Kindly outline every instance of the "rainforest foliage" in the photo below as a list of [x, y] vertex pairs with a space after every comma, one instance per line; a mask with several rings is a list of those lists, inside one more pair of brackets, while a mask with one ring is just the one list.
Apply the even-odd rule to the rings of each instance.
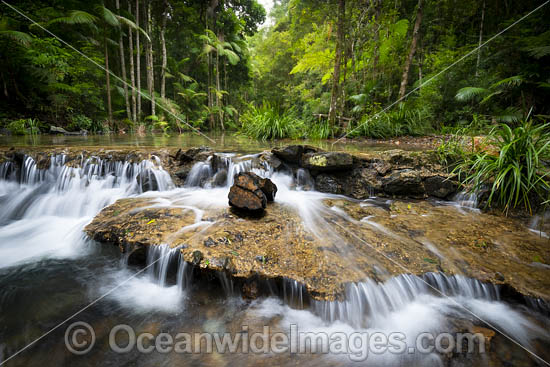
[[9, 2], [38, 25], [4, 4], [0, 4], [0, 127], [14, 134], [47, 131], [52, 124], [74, 131], [137, 131], [145, 129], [168, 133], [187, 131], [189, 125], [205, 130], [235, 130], [259, 138], [354, 136], [383, 137], [451, 132], [466, 126], [484, 132], [500, 121], [514, 128], [529, 114], [536, 121], [546, 119], [550, 112], [550, 6], [545, 6], [514, 25], [544, 1], [476, 0], [392, 0], [276, 0], [269, 15], [257, 0], [22, 0]]

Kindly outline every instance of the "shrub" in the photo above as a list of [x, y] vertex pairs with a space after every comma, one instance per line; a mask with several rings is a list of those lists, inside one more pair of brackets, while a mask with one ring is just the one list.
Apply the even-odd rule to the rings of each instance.
[[397, 110], [389, 112], [382, 112], [373, 116], [365, 115], [357, 127], [351, 131], [350, 136], [364, 136], [374, 138], [381, 138], [381, 139], [406, 135], [416, 136], [425, 135], [433, 131], [430, 121], [432, 116], [428, 110], [424, 108], [408, 108], [402, 102]]
[[508, 125], [502, 123], [491, 130], [486, 139], [486, 151], [482, 151], [469, 155], [454, 169], [460, 176], [464, 175], [463, 183], [469, 186], [473, 192], [487, 186], [491, 188], [487, 202], [487, 206], [495, 202], [507, 212], [510, 208], [514, 208], [521, 203], [531, 212], [531, 199], [541, 202], [549, 199], [550, 187], [549, 179], [550, 171], [543, 161], [550, 158], [550, 135], [548, 131], [550, 124], [535, 125], [531, 122], [526, 122], [512, 130]]
[[40, 124], [39, 120], [30, 118], [28, 119], [21, 119], [15, 120], [7, 124], [6, 128], [14, 135], [25, 135], [29, 134], [34, 135], [39, 133], [39, 124]]
[[333, 133], [328, 120], [324, 120], [317, 122], [313, 123], [305, 129], [304, 134], [307, 138], [314, 139], [326, 139], [330, 137]]
[[93, 122], [90, 118], [86, 116], [81, 114], [79, 114], [72, 116], [71, 121], [72, 122], [68, 126], [70, 130], [83, 130], [92, 131], [92, 127], [94, 127], [94, 123]]
[[304, 124], [300, 119], [296, 117], [295, 112], [291, 110], [281, 113], [278, 108], [271, 106], [268, 102], [264, 102], [260, 107], [251, 106], [241, 117], [242, 123], [241, 131], [246, 135], [258, 139], [266, 140], [269, 139], [295, 138], [300, 137], [302, 133]]

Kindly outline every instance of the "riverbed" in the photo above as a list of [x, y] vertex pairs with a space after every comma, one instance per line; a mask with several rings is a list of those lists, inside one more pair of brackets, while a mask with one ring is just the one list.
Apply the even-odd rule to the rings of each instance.
[[[549, 322], [547, 304], [536, 297], [511, 296], [507, 288], [457, 274], [447, 275], [434, 265], [453, 251], [445, 241], [446, 234], [456, 231], [451, 221], [431, 233], [435, 222], [423, 221], [425, 234], [436, 233], [422, 243], [432, 255], [423, 258], [427, 266], [434, 266], [434, 270], [418, 276], [405, 271], [395, 277], [382, 267], [375, 273], [365, 273], [362, 279], [349, 283], [340, 299], [328, 301], [311, 300], [302, 284], [284, 279], [260, 284], [260, 296], [248, 299], [225, 272], [198, 277], [191, 264], [181, 260], [179, 249], [166, 246], [149, 250], [144, 265], [134, 264], [115, 246], [97, 243], [85, 234], [84, 228], [105, 208], [122, 198], [151, 200], [192, 213], [192, 224], [185, 231], [212, 225], [208, 210], [225, 210], [231, 177], [220, 187], [211, 187], [202, 180], [178, 186], [157, 160], [107, 162], [82, 156], [80, 164], [66, 165], [64, 154], [58, 154], [43, 168], [27, 156], [19, 176], [4, 163], [0, 168], [0, 364], [10, 366], [65, 365], [69, 366], [230, 365], [372, 365], [377, 366], [540, 365], [549, 359]], [[464, 223], [484, 214], [462, 195], [452, 200], [404, 201], [398, 198], [376, 197], [351, 201], [360, 208], [375, 208], [374, 215], [355, 218], [341, 202], [350, 198], [317, 192], [311, 183], [291, 173], [275, 172], [266, 165], [256, 173], [272, 178], [279, 188], [275, 203], [295, 211], [298, 225], [344, 253], [350, 249], [334, 225], [338, 224], [356, 235], [361, 225], [385, 241], [418, 242], [418, 233], [391, 228], [392, 218], [421, 218], [452, 213]], [[186, 136], [104, 136], [70, 137], [0, 138], [0, 144], [47, 151], [53, 147], [74, 146], [89, 150], [93, 147], [185, 148], [208, 145], [235, 163], [232, 173], [252, 167], [246, 163], [252, 154], [289, 144], [285, 141], [268, 143], [242, 138], [215, 136], [216, 144], [192, 135]], [[325, 149], [360, 153], [393, 149], [395, 145], [301, 142]], [[86, 348], [90, 335], [68, 335], [74, 322], [82, 322], [94, 329], [95, 341], [86, 354], [67, 346]], [[451, 347], [447, 343], [459, 333], [479, 334], [471, 352]], [[478, 244], [482, 247], [517, 240], [510, 225]], [[206, 338], [225, 335], [242, 338], [237, 350], [218, 348], [215, 339], [210, 351]], [[136, 178], [141, 172], [154, 172], [158, 190], [146, 192]], [[525, 227], [526, 240], [538, 242], [548, 234], [524, 223], [510, 222]], [[302, 350], [291, 334], [306, 332], [319, 337]], [[532, 273], [547, 271], [546, 252], [533, 260]], [[175, 343], [206, 332], [199, 346], [182, 344], [177, 349]], [[139, 351], [137, 340], [128, 339], [128, 327], [145, 341], [146, 350]], [[155, 339], [164, 332], [175, 340], [169, 347], [170, 342], [155, 346]], [[348, 237], [355, 247], [369, 246], [369, 239]], [[445, 339], [439, 350], [427, 349], [428, 343]], [[274, 334], [284, 339], [279, 349], [273, 348]], [[349, 268], [357, 265], [353, 257], [345, 257]], [[264, 349], [262, 334], [269, 340], [270, 348]], [[117, 352], [129, 343], [130, 349]], [[120, 333], [112, 334], [118, 324]]]

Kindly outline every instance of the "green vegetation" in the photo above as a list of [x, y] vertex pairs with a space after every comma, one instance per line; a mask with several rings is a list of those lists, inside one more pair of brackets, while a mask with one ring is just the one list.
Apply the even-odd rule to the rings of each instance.
[[535, 125], [531, 122], [524, 122], [512, 129], [506, 124], [502, 123], [491, 130], [479, 151], [469, 155], [464, 155], [455, 170], [471, 190], [476, 191], [489, 188], [489, 195], [487, 201], [487, 206], [495, 203], [506, 211], [521, 205], [531, 212], [533, 202], [539, 204], [550, 198], [550, 169], [548, 165], [550, 157], [550, 124]]
[[242, 116], [242, 130], [244, 134], [255, 138], [264, 140], [271, 139], [294, 138], [301, 137], [304, 123], [294, 116], [293, 110], [282, 114], [277, 107], [271, 106], [268, 102], [264, 102], [260, 107], [251, 106]]
[[[204, 130], [231, 130], [257, 139], [362, 137], [383, 138], [433, 134], [452, 135], [437, 150], [440, 159], [461, 173], [464, 183], [474, 190], [490, 187], [489, 204], [501, 205], [506, 211], [520, 205], [530, 209], [534, 203], [548, 201], [548, 153], [550, 106], [550, 33], [546, 21], [550, 16], [550, 7], [546, 5], [477, 51], [484, 42], [532, 11], [541, 2], [533, 0], [505, 3], [471, 0], [404, 0], [392, 1], [370, 0], [276, 0], [269, 16], [270, 22], [261, 28], [267, 16], [264, 8], [255, 0], [56, 0], [17, 1], [17, 7], [40, 24], [35, 25], [2, 3], [0, 38], [1, 133], [34, 134], [50, 131], [50, 125], [91, 133], [150, 132], [163, 134], [182, 133], [192, 128]], [[63, 37], [74, 49], [52, 36], [41, 27]], [[487, 135], [486, 148], [478, 149], [479, 136]], [[470, 56], [455, 64], [458, 59], [471, 52]]]

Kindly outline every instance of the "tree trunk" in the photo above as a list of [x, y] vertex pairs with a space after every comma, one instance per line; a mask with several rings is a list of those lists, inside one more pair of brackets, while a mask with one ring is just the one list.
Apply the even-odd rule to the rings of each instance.
[[483, 37], [483, 31], [485, 12], [485, 8], [486, 4], [485, 0], [483, 2], [481, 18], [480, 31], [479, 38], [479, 42], [477, 58], [476, 69], [476, 77], [480, 76], [479, 75], [479, 69], [481, 58], [481, 48]]
[[337, 102], [339, 94], [339, 88], [341, 60], [343, 44], [344, 30], [345, 4], [345, 0], [339, 0], [337, 26], [337, 39], [335, 53], [335, 59], [333, 75], [330, 106], [329, 115], [329, 124], [333, 126], [336, 120], [337, 106]]
[[223, 132], [224, 129], [223, 114], [222, 110], [222, 106], [219, 95], [221, 88], [220, 80], [219, 55], [220, 54], [216, 53], [216, 90], [217, 88], [216, 97], [216, 105], [218, 108], [218, 112], [220, 121], [220, 125]]
[[381, 10], [381, 0], [374, 0], [375, 6], [374, 25], [375, 29], [374, 36], [374, 49], [373, 72], [373, 80], [377, 80], [378, 74], [379, 54], [379, 45], [380, 27], [379, 22]]
[[162, 52], [162, 57], [161, 80], [161, 99], [164, 99], [166, 94], [166, 77], [167, 59], [167, 55], [165, 37], [168, 9], [168, 5], [167, 1], [164, 1], [164, 11], [162, 21], [162, 26], [160, 36]]
[[[135, 74], [134, 56], [133, 33], [131, 27], [128, 27], [129, 44], [129, 48], [130, 58], [129, 56], [130, 68], [131, 91], [132, 113], [132, 121], [136, 123], [137, 117], [136, 93]], [[128, 2], [128, 13], [132, 14], [131, 4], [132, 3]]]
[[155, 115], [155, 108], [154, 85], [154, 76], [153, 63], [152, 32], [152, 28], [151, 5], [151, 0], [147, 4], [147, 8], [146, 12], [147, 14], [147, 18], [146, 25], [147, 29], [146, 31], [150, 38], [147, 43], [146, 53], [147, 71], [147, 85], [151, 103], [151, 115]]
[[418, 3], [416, 18], [412, 36], [412, 40], [410, 49], [409, 54], [406, 61], [403, 73], [399, 93], [399, 99], [404, 97], [408, 80], [410, 68], [416, 49], [419, 36], [419, 31], [421, 23], [422, 17], [422, 12], [423, 0], [419, 0]]
[[[123, 87], [124, 93], [125, 103], [127, 114], [128, 119], [131, 120], [132, 118], [129, 97], [127, 81], [126, 68], [125, 61], [124, 48], [123, 37], [122, 26], [120, 27], [119, 38], [120, 61], [121, 65], [121, 74], [123, 82]], [[118, 14], [120, 15], [120, 0], [116, 0], [116, 9]]]
[[[110, 84], [109, 60], [109, 59], [107, 42], [105, 34], [104, 36], [104, 54], [105, 58], [106, 80], [106, 87], [107, 99], [108, 117], [108, 121], [109, 125], [111, 125], [113, 120], [112, 115], [111, 93]], [[104, 35], [106, 31], [104, 27]]]
[[207, 87], [208, 101], [208, 105], [210, 113], [209, 112], [210, 128], [212, 130], [215, 128], [214, 117], [212, 113], [213, 105], [213, 99], [211, 87], [212, 85], [212, 57], [211, 53], [208, 53], [208, 58], [207, 56], [208, 64], [208, 83]]
[[[140, 32], [141, 31], [137, 30], [136, 35], [136, 71], [137, 93], [137, 111], [136, 115], [137, 119], [141, 119], [141, 109], [142, 111], [141, 104], [141, 65], [140, 58], [141, 54], [140, 43]], [[139, 19], [140, 13], [139, 4], [139, 0], [136, 0], [136, 24], [139, 28]]]

